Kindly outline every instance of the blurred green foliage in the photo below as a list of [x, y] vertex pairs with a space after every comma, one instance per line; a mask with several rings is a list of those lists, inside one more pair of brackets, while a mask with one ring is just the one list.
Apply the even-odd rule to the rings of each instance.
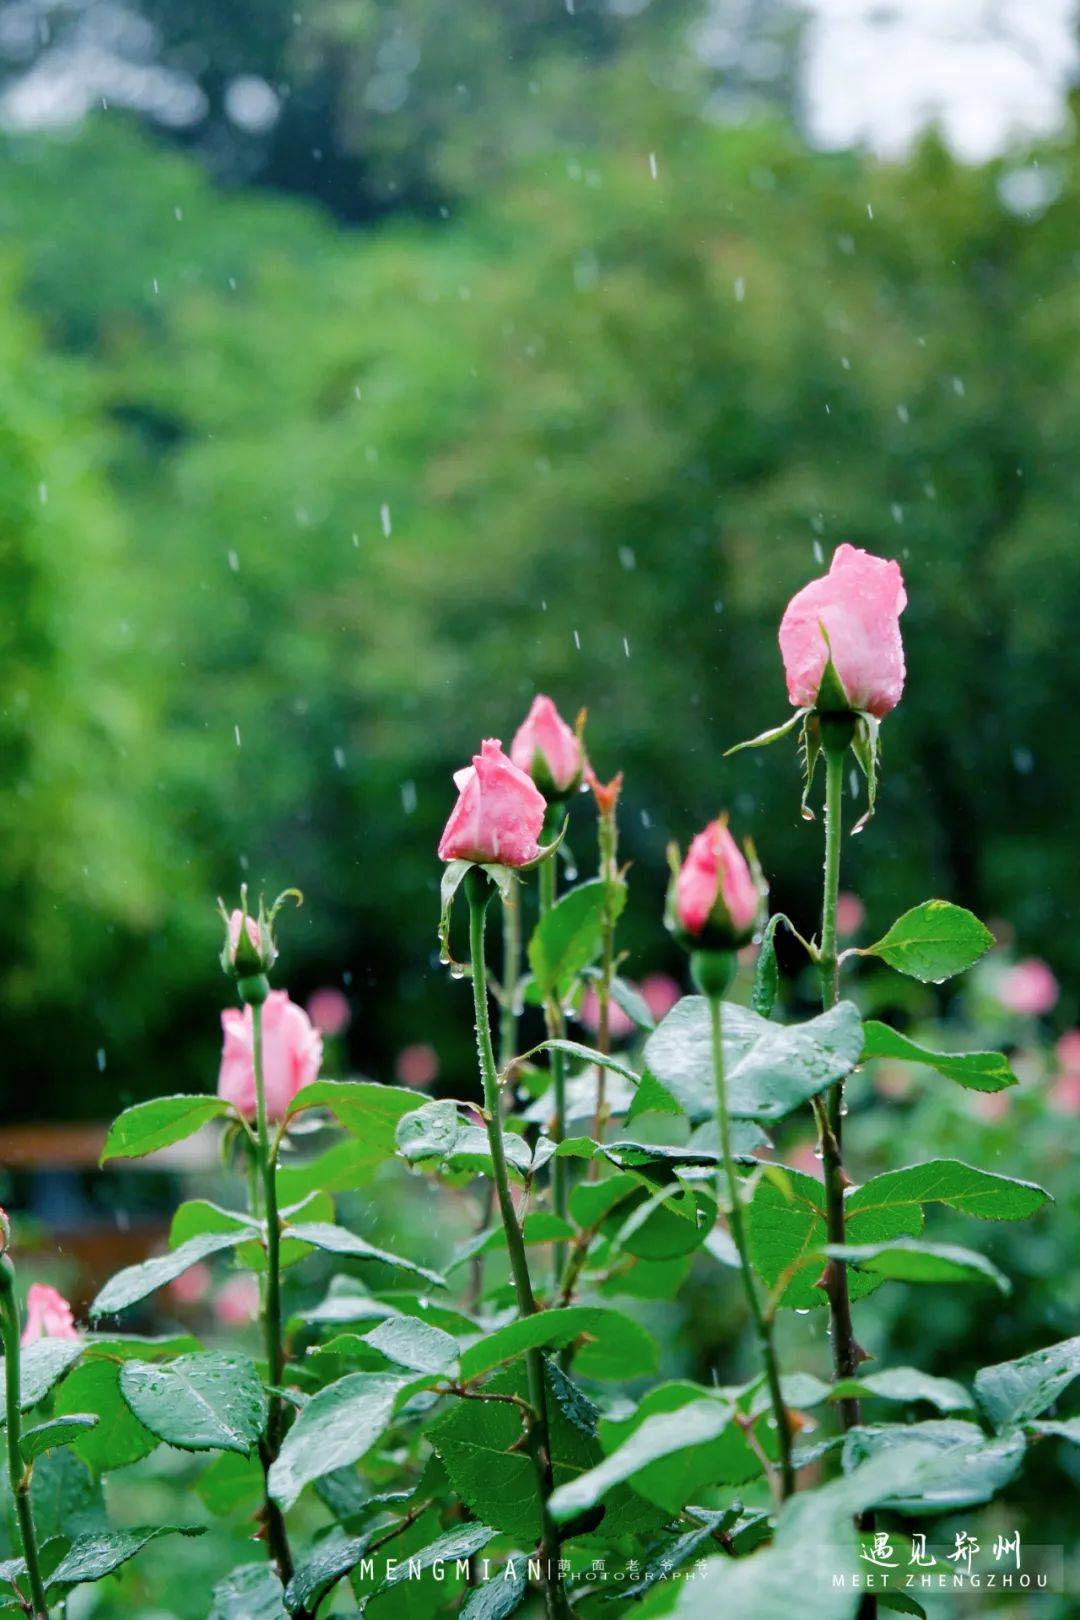
[[[818, 837], [799, 820], [793, 746], [723, 758], [723, 748], [787, 715], [774, 631], [785, 601], [843, 539], [901, 558], [908, 584], [908, 693], [887, 727], [879, 815], [846, 855], [845, 883], [865, 896], [873, 927], [932, 891], [1009, 920], [1069, 980], [1079, 966], [1074, 817], [1080, 598], [1075, 392], [1080, 346], [1075, 247], [1080, 165], [1072, 145], [1040, 155], [1053, 200], [1035, 215], [1006, 208], [999, 187], [1010, 164], [958, 167], [931, 137], [906, 166], [809, 153], [779, 119], [724, 127], [702, 120], [696, 94], [661, 84], [643, 53], [553, 68], [529, 135], [443, 216], [350, 231], [304, 203], [214, 186], [199, 165], [109, 114], [61, 137], [6, 138], [0, 150], [0, 357], [6, 385], [0, 456], [4, 764], [0, 770], [0, 991], [15, 1114], [107, 1113], [132, 1096], [213, 1083], [218, 1004], [216, 892], [299, 883], [309, 903], [286, 927], [282, 978], [297, 995], [347, 974], [356, 1009], [351, 1058], [381, 1075], [406, 1040], [433, 1038], [455, 1088], [467, 1083], [468, 1029], [434, 962], [438, 831], [453, 799], [449, 777], [489, 733], [508, 739], [537, 687], [589, 714], [588, 739], [601, 776], [625, 769], [623, 848], [637, 879], [627, 923], [632, 975], [662, 963], [663, 849], [725, 804], [757, 842], [779, 906], [814, 927]], [[580, 862], [592, 861], [588, 815], [569, 839]]]

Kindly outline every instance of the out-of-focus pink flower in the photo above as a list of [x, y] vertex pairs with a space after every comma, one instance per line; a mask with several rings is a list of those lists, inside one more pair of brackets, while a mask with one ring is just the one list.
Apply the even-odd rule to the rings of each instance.
[[646, 976], [639, 985], [640, 992], [654, 1020], [659, 1022], [681, 997], [682, 991], [676, 980], [666, 973], [656, 972]]
[[997, 987], [997, 998], [1007, 1010], [1022, 1016], [1038, 1017], [1048, 1012], [1056, 1005], [1060, 992], [1057, 980], [1046, 962], [1036, 957], [1029, 957], [1018, 962], [1003, 975]]
[[537, 859], [546, 805], [533, 780], [504, 754], [497, 739], [485, 739], [471, 766], [454, 774], [459, 797], [445, 827], [437, 850], [440, 860], [465, 860], [517, 868]]
[[916, 1084], [915, 1079], [906, 1067], [900, 1064], [878, 1061], [874, 1067], [874, 1088], [879, 1095], [892, 1102], [905, 1101], [912, 1093]]
[[399, 1051], [395, 1063], [396, 1078], [404, 1085], [419, 1089], [429, 1086], [436, 1078], [439, 1072], [439, 1060], [436, 1050], [429, 1042], [410, 1043]]
[[259, 1288], [257, 1280], [253, 1273], [237, 1273], [226, 1280], [216, 1294], [213, 1303], [214, 1316], [223, 1326], [242, 1326], [255, 1320], [258, 1315], [260, 1304]]
[[908, 601], [898, 563], [883, 559], [844, 543], [834, 553], [828, 574], [807, 584], [790, 600], [780, 624], [779, 637], [790, 702], [800, 708], [817, 706], [820, 684], [830, 657], [851, 709], [882, 717], [895, 708], [904, 688], [905, 664], [898, 620]]
[[812, 1141], [808, 1140], [793, 1148], [787, 1155], [787, 1162], [790, 1167], [823, 1181], [823, 1167], [819, 1152]]
[[846, 938], [858, 933], [865, 921], [865, 907], [859, 896], [851, 892], [845, 891], [838, 894], [836, 917], [837, 931], [840, 937]]
[[1069, 1116], [1080, 1116], [1080, 1068], [1061, 1070], [1051, 1083], [1048, 1094], [1051, 1107], [1058, 1113]]
[[977, 1093], [974, 1098], [974, 1104], [978, 1113], [986, 1123], [997, 1123], [1007, 1114], [1011, 1106], [1011, 1099], [1009, 1089], [991, 1093]]
[[[262, 1043], [264, 1087], [268, 1119], [281, 1119], [298, 1091], [317, 1077], [322, 1057], [322, 1040], [304, 1010], [292, 1002], [284, 990], [270, 992], [262, 1008]], [[217, 1092], [247, 1117], [254, 1117], [257, 1110], [253, 1058], [253, 1020], [250, 1005], [240, 1009], [226, 1009], [222, 1014], [224, 1041]]]
[[762, 896], [745, 856], [736, 843], [722, 818], [717, 818], [695, 837], [675, 881], [675, 906], [678, 924], [692, 937], [700, 936], [710, 923], [721, 932], [729, 934], [732, 946], [744, 943], [752, 933], [761, 908]]
[[1056, 1053], [1059, 1064], [1066, 1073], [1073, 1074], [1080, 1074], [1080, 1029], [1072, 1029], [1062, 1034], [1056, 1045]]
[[[588, 1031], [595, 1032], [599, 1029], [599, 1000], [595, 988], [590, 985], [583, 996], [578, 1016], [579, 1021]], [[609, 998], [608, 1013], [608, 1029], [611, 1037], [618, 1039], [632, 1032], [635, 1026], [632, 1020], [613, 998]]]
[[560, 715], [552, 699], [539, 693], [534, 699], [528, 715], [516, 732], [511, 744], [510, 757], [514, 765], [531, 777], [547, 797], [564, 797], [576, 788], [581, 778], [583, 766], [583, 753], [579, 737]]
[[34, 1283], [28, 1289], [25, 1324], [20, 1343], [26, 1345], [42, 1338], [52, 1338], [68, 1340], [78, 1339], [79, 1335], [75, 1327], [71, 1306], [58, 1290], [48, 1284]]
[[313, 1025], [322, 1035], [332, 1038], [342, 1033], [351, 1021], [351, 1008], [347, 997], [338, 987], [326, 986], [315, 990], [307, 1001], [307, 1011]]
[[210, 1291], [212, 1280], [210, 1269], [204, 1263], [197, 1263], [168, 1283], [168, 1292], [177, 1303], [184, 1306], [190, 1306], [198, 1304], [204, 1300]]

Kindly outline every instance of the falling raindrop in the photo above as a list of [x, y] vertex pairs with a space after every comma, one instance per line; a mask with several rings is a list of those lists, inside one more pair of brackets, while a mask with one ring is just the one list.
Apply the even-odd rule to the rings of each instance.
[[651, 176], [654, 181], [658, 179], [658, 171], [657, 158], [655, 152], [649, 152], [649, 167]]
[[99, 1072], [104, 1072], [106, 1068], [107, 1058], [105, 1048], [98, 1048], [96, 1055], [96, 1061]]
[[380, 507], [380, 519], [383, 535], [387, 538], [391, 537], [392, 530], [391, 515], [389, 505], [384, 502]]

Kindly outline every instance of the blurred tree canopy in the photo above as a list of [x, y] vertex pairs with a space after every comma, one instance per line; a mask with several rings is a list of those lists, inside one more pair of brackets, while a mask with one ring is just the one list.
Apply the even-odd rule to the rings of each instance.
[[[660, 81], [646, 53], [604, 51], [585, 58], [560, 64], [537, 122], [449, 212], [349, 230], [310, 203], [215, 187], [203, 167], [110, 113], [63, 137], [7, 137], [0, 149], [0, 358], [6, 382], [0, 453], [4, 766], [0, 772], [0, 995], [16, 1113], [105, 1112], [124, 1095], [211, 1084], [220, 1000], [214, 894], [299, 883], [309, 903], [284, 925], [283, 979], [297, 995], [346, 973], [356, 1005], [352, 1058], [380, 1074], [406, 1039], [431, 1038], [452, 1073], [468, 1042], [459, 1003], [434, 966], [438, 831], [453, 799], [449, 776], [488, 734], [508, 739], [537, 687], [589, 715], [588, 739], [601, 776], [625, 769], [624, 850], [636, 865], [629, 973], [660, 964], [664, 846], [729, 804], [738, 830], [754, 833], [779, 906], [813, 928], [819, 838], [800, 821], [794, 745], [723, 758], [723, 749], [788, 714], [774, 635], [784, 603], [843, 539], [901, 558], [908, 584], [908, 693], [887, 727], [879, 815], [852, 846], [847, 875], [877, 924], [932, 891], [1006, 918], [1065, 975], [1080, 969], [1075, 818], [1080, 598], [1076, 390], [1080, 337], [1076, 234], [1080, 168], [1073, 145], [975, 170], [954, 164], [931, 137], [907, 166], [808, 152], [779, 116], [726, 126], [701, 118], [698, 93]], [[1017, 165], [1044, 178], [1043, 201], [1017, 212], [1006, 181]], [[578, 861], [592, 860], [590, 811], [579, 806], [570, 835]], [[451, 168], [472, 130], [436, 144]], [[434, 3], [416, 13], [447, 30]]]

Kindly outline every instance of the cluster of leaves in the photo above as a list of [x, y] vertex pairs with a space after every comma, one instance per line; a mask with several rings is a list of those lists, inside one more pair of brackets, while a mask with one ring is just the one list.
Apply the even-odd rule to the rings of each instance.
[[[491, 987], [512, 1027], [530, 1002], [576, 1009], [587, 990], [616, 1000], [637, 1027], [623, 1056], [556, 1036], [506, 1064], [498, 1119], [450, 1098], [418, 1104], [415, 1093], [370, 1081], [314, 1081], [294, 1098], [273, 1146], [307, 1118], [333, 1121], [342, 1141], [298, 1169], [280, 1170], [280, 1266], [292, 1269], [318, 1250], [348, 1265], [315, 1306], [291, 1315], [282, 1384], [268, 1387], [266, 1362], [182, 1337], [150, 1339], [111, 1329], [31, 1345], [21, 1366], [22, 1436], [50, 1599], [110, 1574], [163, 1534], [197, 1532], [193, 1525], [108, 1529], [100, 1480], [162, 1444], [213, 1457], [200, 1489], [214, 1510], [251, 1513], [266, 1534], [269, 1557], [240, 1565], [215, 1590], [211, 1619], [314, 1617], [343, 1581], [374, 1618], [455, 1611], [472, 1620], [498, 1620], [524, 1605], [542, 1572], [535, 1556], [547, 1522], [557, 1528], [560, 1598], [576, 1613], [603, 1606], [694, 1616], [727, 1599], [748, 1620], [769, 1616], [800, 1563], [820, 1543], [857, 1557], [853, 1516], [874, 1508], [904, 1521], [988, 1501], [1017, 1475], [1030, 1444], [1047, 1437], [1080, 1440], [1078, 1423], [1051, 1410], [1080, 1368], [1080, 1339], [980, 1370], [971, 1387], [901, 1365], [834, 1382], [803, 1372], [782, 1377], [785, 1416], [797, 1433], [818, 1413], [825, 1435], [795, 1449], [802, 1489], [785, 1503], [776, 1499], [777, 1428], [762, 1375], [735, 1386], [658, 1378], [661, 1351], [636, 1306], [677, 1294], [694, 1254], [708, 1255], [719, 1290], [739, 1261], [725, 1227], [708, 1010], [701, 996], [683, 996], [657, 1025], [602, 943], [622, 904], [623, 873], [584, 879], [543, 912], [528, 941], [528, 973], [505, 972]], [[846, 1244], [829, 1245], [821, 1183], [770, 1158], [768, 1132], [877, 1056], [918, 1063], [963, 1086], [987, 1092], [1017, 1083], [998, 1053], [934, 1051], [859, 1013], [850, 1000], [797, 1024], [775, 1020], [775, 926], [768, 927], [758, 959], [752, 1007], [723, 1004], [724, 1075], [752, 1266], [767, 1318], [824, 1304], [821, 1273], [829, 1259], [846, 1263], [855, 1301], [891, 1280], [1009, 1289], [1009, 1279], [978, 1250], [923, 1238], [924, 1221], [937, 1205], [981, 1220], [1022, 1221], [1048, 1198], [1039, 1186], [944, 1157], [885, 1172], [846, 1192]], [[499, 1131], [539, 1308], [523, 1311], [502, 1265], [510, 1228], [485, 1221], [440, 1271], [376, 1246], [337, 1219], [332, 1192], [392, 1159], [459, 1189], [493, 1175], [492, 1132]], [[194, 1265], [225, 1256], [266, 1278], [269, 1234], [261, 1214], [194, 1200], [177, 1208], [168, 1251], [112, 1276], [90, 1307], [93, 1321], [118, 1318]], [[926, 983], [965, 971], [986, 950], [990, 935], [967, 910], [933, 900], [910, 910], [860, 954]], [[249, 1126], [220, 1097], [160, 1097], [121, 1113], [107, 1137], [105, 1160], [145, 1155], [222, 1120], [236, 1143], [253, 1142]], [[326, 1523], [283, 1560], [271, 1534], [308, 1492], [323, 1505]], [[541, 1358], [550, 1489], [541, 1489], [528, 1442], [538, 1415], [528, 1362]], [[827, 1413], [854, 1396], [900, 1414], [833, 1434]], [[803, 1596], [813, 1620], [844, 1620], [858, 1596], [823, 1583]], [[24, 1563], [15, 1556], [0, 1569], [12, 1610], [22, 1606]], [[555, 1163], [571, 1172], [564, 1214], [552, 1201]], [[547, 1065], [570, 1064], [561, 1107]], [[271, 1439], [274, 1402], [287, 1412], [278, 1441]], [[694, 1563], [694, 1581], [669, 1579]]]

